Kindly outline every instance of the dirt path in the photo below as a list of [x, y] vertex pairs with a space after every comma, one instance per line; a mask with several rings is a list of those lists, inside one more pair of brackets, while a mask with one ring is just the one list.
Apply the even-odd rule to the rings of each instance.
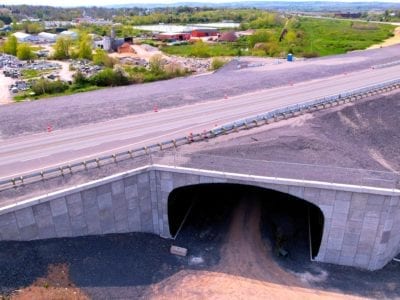
[[60, 79], [66, 81], [72, 81], [74, 72], [69, 69], [70, 64], [68, 62], [55, 60], [48, 60], [48, 62], [51, 62], [56, 63], [62, 66], [61, 70], [59, 72]]
[[265, 244], [261, 237], [260, 224], [261, 213], [260, 202], [254, 199], [244, 199], [235, 210], [226, 242], [222, 249], [222, 258], [216, 270], [216, 271], [239, 276], [245, 276], [253, 279], [290, 285], [302, 285], [298, 278], [291, 274], [284, 271], [274, 260], [271, 246]]
[[394, 36], [389, 38], [382, 42], [382, 43], [370, 46], [368, 49], [374, 49], [391, 46], [393, 45], [400, 44], [400, 27], [396, 27], [394, 31]]
[[3, 73], [1, 71], [0, 74], [0, 105], [12, 103], [12, 97], [9, 87], [13, 82], [14, 84], [14, 79], [13, 79], [9, 77], [5, 77]]
[[221, 259], [218, 265], [211, 271], [183, 270], [151, 287], [143, 298], [148, 299], [318, 299], [322, 297], [332, 299], [359, 299], [356, 297], [329, 292], [314, 290], [307, 284], [293, 274], [285, 271], [275, 262], [272, 256], [271, 247], [265, 245], [262, 239], [260, 229], [260, 202], [249, 199], [240, 203], [234, 212], [228, 235], [221, 252]]

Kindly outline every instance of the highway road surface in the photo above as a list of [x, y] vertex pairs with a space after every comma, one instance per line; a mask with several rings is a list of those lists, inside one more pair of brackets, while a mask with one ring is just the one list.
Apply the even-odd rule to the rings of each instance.
[[370, 69], [348, 74], [343, 74], [328, 78], [275, 88], [214, 101], [206, 102], [140, 114], [113, 120], [68, 129], [36, 134], [3, 140], [0, 147], [0, 180], [42, 170], [46, 168], [77, 162], [116, 152], [132, 149], [181, 137], [211, 129], [226, 123], [263, 113], [279, 108], [308, 101], [314, 99], [341, 93], [366, 86], [400, 78], [400, 65], [379, 69]]

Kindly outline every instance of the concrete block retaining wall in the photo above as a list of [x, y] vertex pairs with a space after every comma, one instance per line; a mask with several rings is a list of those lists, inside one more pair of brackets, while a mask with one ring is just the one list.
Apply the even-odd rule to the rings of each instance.
[[0, 208], [0, 240], [27, 240], [131, 232], [147, 232], [156, 234], [166, 238], [170, 237], [168, 218], [168, 196], [174, 189], [184, 186], [211, 183], [226, 183], [251, 185], [279, 191], [304, 199], [320, 208], [324, 216], [324, 229], [319, 253], [315, 259], [318, 261], [358, 267], [373, 270], [381, 268], [400, 251], [400, 211], [399, 190], [378, 189], [326, 183], [264, 177], [160, 166], [152, 166], [112, 176], [73, 188], [29, 200], [6, 207]]

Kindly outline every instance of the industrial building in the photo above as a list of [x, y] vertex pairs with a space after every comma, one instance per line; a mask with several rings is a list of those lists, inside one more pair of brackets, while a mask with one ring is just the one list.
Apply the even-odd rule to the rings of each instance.
[[36, 42], [40, 39], [36, 36], [35, 36], [21, 32], [16, 32], [12, 34], [15, 36], [19, 42]]
[[73, 40], [77, 39], [78, 38], [78, 34], [76, 32], [67, 30], [62, 32], [58, 35], [61, 37], [68, 37], [72, 39]]
[[56, 41], [57, 37], [57, 35], [52, 33], [44, 32], [42, 32], [38, 34], [38, 37], [41, 42], [45, 42], [52, 43]]

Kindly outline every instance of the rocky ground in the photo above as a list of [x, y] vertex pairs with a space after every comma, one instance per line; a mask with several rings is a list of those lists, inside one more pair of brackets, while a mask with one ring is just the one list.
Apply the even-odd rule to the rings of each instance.
[[[293, 83], [355, 71], [371, 67], [378, 64], [400, 60], [400, 45], [385, 48], [351, 53], [343, 55], [287, 63], [277, 64], [269, 59], [265, 59], [265, 64], [259, 67], [237, 68], [238, 62], [233, 61], [223, 68], [213, 74], [180, 78], [152, 83], [106, 89], [85, 93], [48, 99], [32, 102], [0, 106], [0, 139], [35, 132], [45, 131], [49, 123], [55, 129], [70, 127], [80, 124], [86, 124], [152, 110], [156, 103], [160, 109], [168, 107], [183, 105], [203, 101], [223, 98], [225, 94], [229, 96], [285, 85], [289, 82]], [[246, 62], [247, 58], [241, 58], [239, 63]]]
[[400, 171], [400, 134], [399, 130], [400, 118], [398, 112], [400, 108], [400, 92], [377, 96], [358, 102], [324, 110], [311, 114], [307, 114], [291, 119], [282, 121], [251, 130], [224, 136], [208, 141], [206, 145], [200, 143], [182, 147], [182, 152], [203, 154], [206, 161], [209, 156], [222, 156], [232, 158], [298, 163], [349, 168], [377, 170], [392, 172]]

